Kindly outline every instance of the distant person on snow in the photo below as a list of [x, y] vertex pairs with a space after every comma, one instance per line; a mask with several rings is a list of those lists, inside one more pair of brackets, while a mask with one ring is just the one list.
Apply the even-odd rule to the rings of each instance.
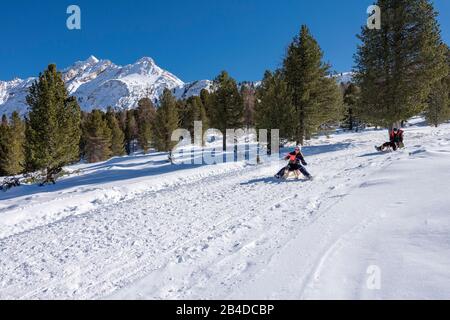
[[301, 172], [307, 179], [312, 180], [312, 176], [309, 173], [303, 166], [308, 166], [301, 151], [301, 146], [297, 146], [294, 151], [288, 154], [285, 158], [285, 160], [290, 160], [287, 166], [279, 171], [275, 177], [279, 179], [288, 177], [290, 172], [293, 172], [298, 180]]
[[385, 143], [381, 146], [377, 146], [376, 149], [379, 151], [384, 151], [385, 149], [392, 148], [393, 152], [400, 148], [404, 148], [403, 138], [403, 134], [404, 132], [400, 129], [395, 128], [391, 131], [390, 136], [390, 141]]

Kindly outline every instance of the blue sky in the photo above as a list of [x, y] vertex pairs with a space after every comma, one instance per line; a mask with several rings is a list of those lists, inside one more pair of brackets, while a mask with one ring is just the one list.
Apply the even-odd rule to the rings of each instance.
[[[355, 36], [366, 21], [366, 9], [374, 0], [219, 0], [57, 0], [26, 0], [18, 1], [6, 0], [0, 2], [1, 43], [0, 48], [0, 80], [8, 80], [17, 77], [35, 76], [50, 63], [56, 63], [61, 68], [66, 67], [78, 60], [84, 60], [92, 54], [100, 58], [111, 60], [117, 64], [129, 64], [146, 55], [155, 59], [156, 63], [186, 81], [214, 78], [221, 70], [226, 70], [238, 80], [259, 80], [265, 71], [280, 66], [285, 49], [302, 24], [307, 24], [325, 52], [325, 60], [331, 63], [334, 70], [341, 72], [351, 70], [357, 41]], [[450, 0], [435, 0], [436, 7], [440, 12], [439, 18], [444, 40], [450, 44]], [[71, 4], [80, 5], [82, 12], [82, 31], [69, 31], [66, 27], [66, 9]]]

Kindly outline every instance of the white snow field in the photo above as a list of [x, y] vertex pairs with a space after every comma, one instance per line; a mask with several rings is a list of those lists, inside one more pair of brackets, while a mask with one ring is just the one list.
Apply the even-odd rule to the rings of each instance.
[[0, 194], [0, 299], [416, 299], [450, 299], [450, 124], [435, 129], [418, 123], [405, 130], [407, 148], [395, 153], [376, 153], [373, 145], [386, 141], [387, 132], [370, 130], [360, 133], [343, 133], [317, 139], [303, 149], [315, 181], [276, 181], [272, 177], [285, 162], [257, 166], [235, 163], [207, 166], [169, 166], [163, 154], [117, 158], [104, 163], [69, 167], [76, 173], [49, 187], [24, 186]]

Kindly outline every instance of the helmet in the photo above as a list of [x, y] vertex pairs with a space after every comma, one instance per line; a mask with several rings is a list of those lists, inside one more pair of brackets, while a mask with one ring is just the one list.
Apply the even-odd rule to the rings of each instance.
[[299, 144], [298, 146], [296, 146], [294, 150], [297, 151], [301, 152], [302, 148]]
[[393, 131], [396, 132], [398, 131], [398, 128], [394, 128]]

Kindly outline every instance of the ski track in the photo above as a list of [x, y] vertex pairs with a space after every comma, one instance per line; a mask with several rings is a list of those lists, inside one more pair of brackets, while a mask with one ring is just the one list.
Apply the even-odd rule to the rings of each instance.
[[[365, 157], [357, 157], [372, 152], [371, 142], [361, 140], [344, 149], [308, 157], [315, 180], [311, 182], [291, 181], [280, 183], [269, 178], [274, 172], [274, 166], [248, 166], [239, 170], [205, 178], [198, 181], [140, 195], [134, 198], [33, 229], [0, 240], [0, 299], [98, 299], [108, 297], [153, 274], [160, 276], [146, 294], [146, 298], [219, 298], [228, 296], [238, 284], [263, 271], [273, 256], [301, 230], [316, 222], [320, 215], [330, 214], [330, 208], [348, 194], [352, 188], [359, 188], [365, 177], [388, 165], [392, 160], [406, 156], [405, 152]], [[332, 253], [345, 243], [345, 237], [331, 241], [325, 233], [322, 241], [329, 246], [315, 257], [303, 288], [312, 286]], [[220, 287], [222, 291], [211, 296], [202, 296], [202, 290], [208, 286]], [[411, 138], [416, 145], [424, 136], [418, 133]], [[171, 270], [182, 270], [181, 277], [171, 277]], [[319, 171], [324, 163], [327, 169], [322, 175]], [[356, 232], [360, 225], [350, 232]]]

